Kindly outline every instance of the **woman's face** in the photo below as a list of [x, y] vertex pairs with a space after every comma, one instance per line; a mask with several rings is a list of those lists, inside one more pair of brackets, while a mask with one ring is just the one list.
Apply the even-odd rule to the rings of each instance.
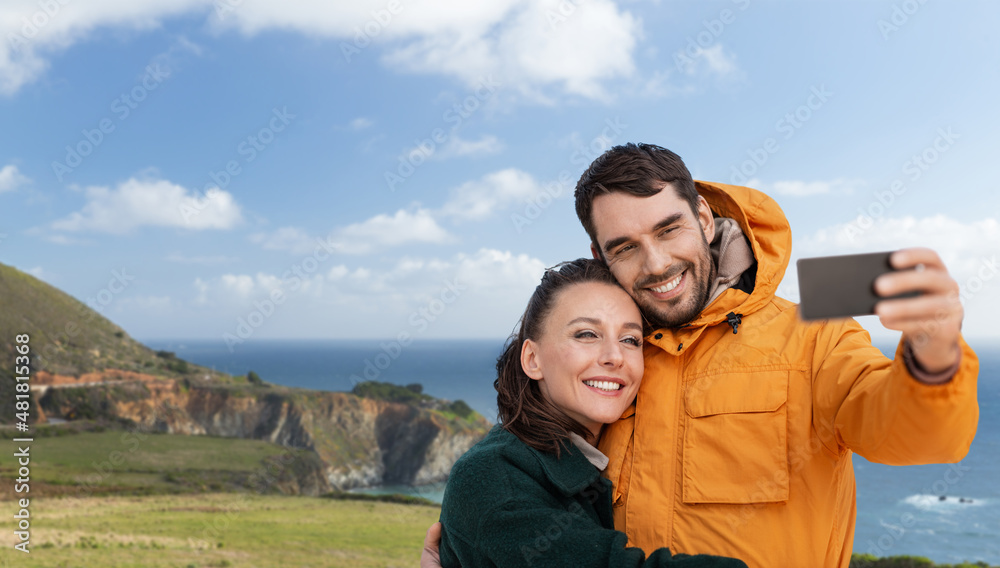
[[572, 285], [562, 290], [542, 327], [542, 332], [537, 341], [529, 339], [522, 345], [521, 364], [529, 378], [537, 381], [544, 397], [598, 436], [602, 425], [616, 421], [633, 400], [643, 375], [642, 326], [639, 310], [629, 295], [620, 287], [603, 283], [590, 282]]

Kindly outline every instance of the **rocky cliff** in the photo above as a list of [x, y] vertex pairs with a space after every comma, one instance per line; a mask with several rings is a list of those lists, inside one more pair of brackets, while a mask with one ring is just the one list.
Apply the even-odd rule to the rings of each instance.
[[325, 483], [302, 491], [308, 493], [392, 484], [423, 484], [445, 480], [453, 463], [488, 431], [490, 424], [476, 413], [465, 419], [434, 408], [363, 398], [349, 393], [317, 391], [274, 386], [221, 385], [147, 376], [109, 374], [84, 385], [42, 372], [36, 381], [38, 398], [45, 417], [66, 419], [91, 418], [126, 420], [145, 431], [257, 439], [292, 448], [313, 450], [320, 459]]
[[411, 403], [397, 403], [345, 393], [313, 391], [275, 386], [248, 377], [234, 377], [181, 360], [170, 352], [153, 350], [133, 339], [121, 328], [75, 298], [11, 266], [0, 266], [0, 425], [14, 418], [14, 369], [16, 337], [30, 337], [31, 390], [35, 394], [28, 421], [43, 423], [52, 417], [65, 420], [94, 419], [134, 425], [141, 429], [168, 433], [257, 439], [315, 452], [294, 466], [278, 464], [277, 484], [286, 492], [314, 494], [327, 491], [385, 484], [421, 484], [445, 479], [454, 461], [486, 433], [491, 425], [476, 413], [460, 418], [447, 403], [425, 397]]

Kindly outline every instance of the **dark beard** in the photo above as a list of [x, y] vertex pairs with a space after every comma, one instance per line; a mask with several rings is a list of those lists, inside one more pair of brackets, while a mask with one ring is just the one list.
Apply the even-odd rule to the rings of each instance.
[[[663, 275], [647, 277], [637, 281], [633, 294], [648, 327], [647, 331], [663, 328], [675, 329], [682, 327], [698, 317], [707, 305], [711, 294], [712, 283], [716, 279], [717, 269], [706, 241], [700, 268], [691, 262], [685, 262], [683, 266], [674, 268]], [[688, 272], [689, 284], [694, 292], [692, 296], [694, 301], [684, 306], [669, 307], [654, 302], [651, 306], [646, 296], [639, 291], [647, 284], [658, 282], [668, 281], [684, 270]], [[710, 273], [705, 277], [700, 271], [707, 266]]]

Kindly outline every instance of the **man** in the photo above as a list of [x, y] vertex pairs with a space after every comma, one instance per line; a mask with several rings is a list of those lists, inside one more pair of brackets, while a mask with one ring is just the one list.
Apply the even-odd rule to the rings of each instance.
[[640, 307], [650, 328], [645, 343], [646, 372], [633, 410], [605, 429], [599, 447], [611, 459], [604, 474], [614, 483], [615, 527], [627, 533], [630, 545], [649, 550], [666, 546], [676, 553], [708, 552], [742, 559], [750, 566], [847, 567], [851, 556], [856, 512], [852, 452], [873, 461], [897, 465], [958, 461], [966, 454], [976, 431], [978, 359], [959, 334], [963, 315], [956, 284], [935, 252], [923, 248], [895, 252], [890, 261], [900, 271], [879, 277], [875, 290], [884, 297], [920, 289], [920, 297], [879, 301], [875, 311], [884, 327], [903, 332], [894, 361], [872, 347], [869, 335], [853, 319], [806, 323], [799, 319], [796, 305], [774, 295], [789, 261], [792, 240], [788, 223], [776, 202], [754, 189], [694, 181], [678, 156], [658, 146], [629, 144], [606, 151], [581, 177], [576, 190], [576, 210], [589, 236], [594, 257], [603, 259]]

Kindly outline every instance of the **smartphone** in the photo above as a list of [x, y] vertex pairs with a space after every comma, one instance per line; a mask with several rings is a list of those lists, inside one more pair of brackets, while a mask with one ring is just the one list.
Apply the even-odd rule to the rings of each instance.
[[879, 300], [911, 297], [920, 295], [920, 290], [889, 297], [878, 296], [874, 289], [874, 281], [880, 275], [894, 270], [888, 261], [892, 251], [886, 252], [807, 258], [797, 260], [800, 296], [799, 315], [804, 320], [832, 319], [874, 314], [874, 306]]

